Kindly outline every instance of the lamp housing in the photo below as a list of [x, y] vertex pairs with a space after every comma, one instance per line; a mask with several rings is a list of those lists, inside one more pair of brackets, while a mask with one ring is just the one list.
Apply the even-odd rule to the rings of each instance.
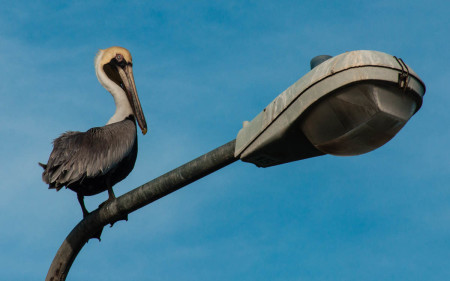
[[244, 161], [253, 163], [260, 167], [267, 167], [284, 163], [327, 154], [346, 156], [363, 154], [378, 148], [393, 138], [412, 116], [420, 109], [425, 91], [425, 85], [416, 73], [400, 59], [382, 52], [362, 50], [347, 52], [314, 65], [313, 69], [284, 91], [250, 122], [245, 122], [236, 139], [235, 156]]

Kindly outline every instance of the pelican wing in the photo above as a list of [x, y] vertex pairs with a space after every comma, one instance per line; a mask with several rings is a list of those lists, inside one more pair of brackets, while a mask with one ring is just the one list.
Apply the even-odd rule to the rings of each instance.
[[44, 182], [48, 183], [50, 188], [54, 188], [59, 189], [63, 187], [86, 178], [92, 178], [97, 176], [104, 175], [117, 166], [120, 161], [126, 157], [131, 151], [136, 140], [136, 126], [134, 118], [128, 118], [122, 121], [101, 127], [93, 128], [85, 132], [75, 132], [71, 131], [63, 134], [52, 143], [54, 147], [47, 164], [42, 166], [44, 167], [43, 178]]

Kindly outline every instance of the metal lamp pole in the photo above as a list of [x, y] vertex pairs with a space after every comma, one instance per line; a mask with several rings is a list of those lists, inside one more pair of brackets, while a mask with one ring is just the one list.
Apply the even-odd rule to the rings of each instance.
[[83, 246], [87, 243], [89, 239], [100, 233], [107, 224], [112, 224], [125, 217], [130, 213], [163, 197], [238, 160], [234, 155], [235, 149], [235, 140], [233, 140], [151, 181], [119, 197], [114, 201], [101, 207], [93, 212], [79, 223], [75, 227], [66, 238], [55, 255], [45, 280], [48, 281], [65, 280], [73, 262]]

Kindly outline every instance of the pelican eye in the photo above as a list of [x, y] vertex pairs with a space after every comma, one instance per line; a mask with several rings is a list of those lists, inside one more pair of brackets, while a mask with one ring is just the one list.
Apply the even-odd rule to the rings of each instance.
[[120, 54], [116, 54], [114, 58], [112, 58], [110, 62], [111, 64], [121, 66], [119, 67], [123, 68], [128, 64], [124, 57]]

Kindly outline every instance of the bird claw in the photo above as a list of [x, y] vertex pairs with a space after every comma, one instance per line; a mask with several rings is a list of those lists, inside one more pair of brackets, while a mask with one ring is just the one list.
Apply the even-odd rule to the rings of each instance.
[[93, 234], [89, 239], [98, 239], [99, 242], [101, 242], [101, 235], [103, 230], [103, 226], [99, 231]]
[[[122, 220], [127, 221], [128, 221], [128, 214], [123, 214], [125, 215], [119, 215], [117, 218], [110, 222], [110, 227], [111, 227], [117, 222]], [[115, 198], [113, 199], [109, 198], [109, 199], [99, 205], [99, 208], [102, 208], [103, 206], [108, 204], [115, 200]]]
[[98, 207], [99, 209], [106, 205], [107, 204], [111, 202], [113, 202], [109, 199], [101, 203]]
[[[103, 227], [101, 227], [101, 229], [95, 233], [90, 237], [89, 238], [87, 242], [89, 242], [90, 239], [98, 239], [99, 242], [101, 242], [101, 236], [103, 229]], [[83, 212], [83, 221], [90, 213], [88, 212]]]
[[127, 221], [128, 221], [128, 214], [123, 214], [125, 215], [120, 215], [118, 218], [111, 222], [110, 223], [110, 227], [114, 227], [112, 226], [117, 222], [122, 220]]

